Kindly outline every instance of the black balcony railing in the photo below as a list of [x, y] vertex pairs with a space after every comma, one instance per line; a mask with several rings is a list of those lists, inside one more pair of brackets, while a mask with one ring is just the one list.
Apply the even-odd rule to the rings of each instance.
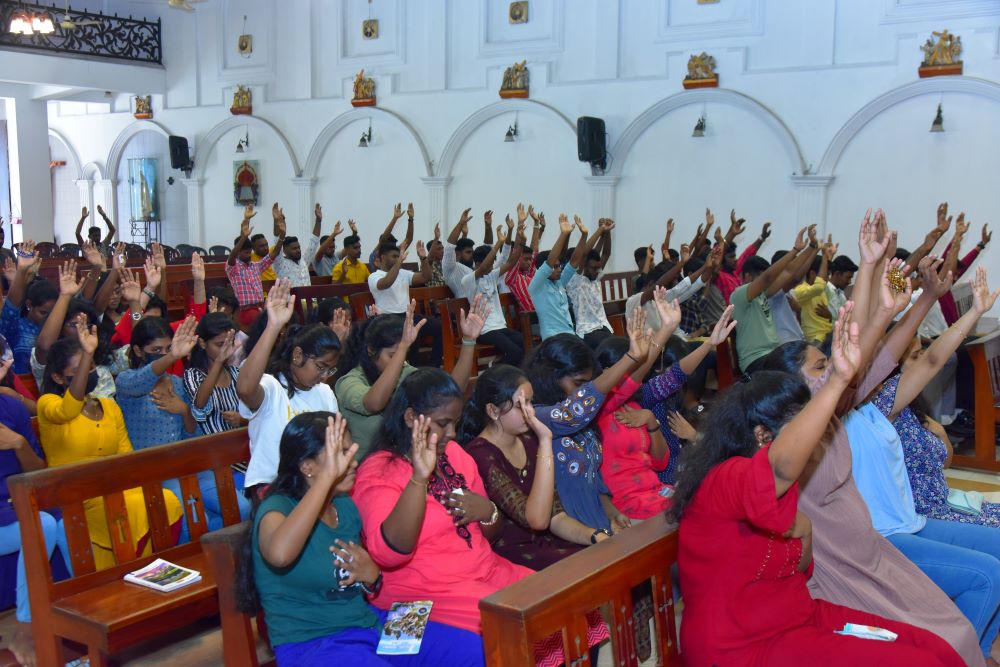
[[[143, 63], [162, 64], [161, 24], [159, 19], [152, 21], [108, 15], [58, 7], [21, 3], [8, 0], [0, 0], [0, 47], [69, 55], [81, 55]], [[12, 15], [21, 10], [36, 15], [44, 13], [51, 18], [55, 29], [53, 33], [24, 35], [9, 32]], [[61, 24], [67, 16], [69, 21], [76, 25], [72, 28], [64, 28]]]

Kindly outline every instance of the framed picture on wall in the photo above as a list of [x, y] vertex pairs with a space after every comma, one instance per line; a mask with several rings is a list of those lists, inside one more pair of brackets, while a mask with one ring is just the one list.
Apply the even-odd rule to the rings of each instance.
[[233, 162], [234, 194], [234, 205], [241, 207], [249, 205], [257, 206], [259, 202], [260, 187], [259, 182], [259, 160], [241, 160]]
[[129, 188], [132, 219], [148, 221], [160, 220], [158, 177], [158, 158], [132, 158], [128, 160], [129, 173]]

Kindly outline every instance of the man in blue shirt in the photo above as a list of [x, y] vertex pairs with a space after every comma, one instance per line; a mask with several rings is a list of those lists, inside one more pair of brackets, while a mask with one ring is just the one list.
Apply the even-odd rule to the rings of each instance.
[[528, 287], [528, 291], [534, 304], [539, 321], [541, 339], [545, 339], [561, 333], [575, 334], [575, 328], [570, 314], [569, 303], [565, 287], [575, 274], [573, 270], [565, 270], [562, 260], [573, 226], [564, 213], [559, 216], [560, 234], [550, 252], [538, 254], [536, 260], [536, 272]]

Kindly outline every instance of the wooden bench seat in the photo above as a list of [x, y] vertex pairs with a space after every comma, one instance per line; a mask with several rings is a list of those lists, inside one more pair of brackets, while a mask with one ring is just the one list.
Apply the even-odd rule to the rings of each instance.
[[[38, 665], [64, 664], [62, 639], [85, 645], [92, 667], [105, 667], [111, 654], [218, 613], [216, 584], [199, 539], [208, 529], [197, 473], [210, 470], [215, 478], [224, 526], [241, 522], [231, 465], [249, 459], [249, 444], [246, 428], [100, 459], [12, 476], [8, 481], [21, 532]], [[158, 557], [201, 572], [202, 581], [166, 594], [124, 582], [121, 577], [152, 562]], [[60, 508], [64, 522], [74, 577], [54, 583], [38, 512], [51, 508]], [[83, 501], [102, 497], [116, 564], [104, 570], [96, 570]], [[136, 558], [123, 490], [141, 488], [149, 526], [150, 554]], [[178, 478], [192, 543], [174, 546], [164, 498], [163, 481]]]
[[1000, 463], [997, 459], [996, 450], [996, 425], [1000, 420], [1000, 329], [968, 342], [964, 345], [973, 364], [975, 449], [973, 456], [955, 454], [952, 465], [960, 467], [968, 467], [996, 472], [1000, 472]]

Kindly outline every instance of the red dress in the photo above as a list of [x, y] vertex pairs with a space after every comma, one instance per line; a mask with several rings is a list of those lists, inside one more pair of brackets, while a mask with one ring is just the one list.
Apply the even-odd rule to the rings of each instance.
[[[801, 540], [781, 537], [795, 522], [799, 486], [795, 484], [778, 499], [766, 445], [751, 458], [733, 457], [711, 469], [685, 510], [680, 523], [679, 567], [685, 607], [681, 627], [681, 646], [686, 667], [816, 665], [964, 665], [962, 659], [946, 642], [929, 631], [811, 598], [806, 586], [807, 574], [796, 571], [803, 549]], [[882, 627], [900, 635], [895, 642], [884, 642], [834, 634], [847, 622]]]
[[656, 473], [667, 468], [669, 457], [669, 447], [661, 459], [654, 459], [650, 454], [651, 436], [645, 427], [628, 427], [615, 420], [615, 411], [625, 405], [634, 409], [641, 409], [639, 403], [629, 400], [642, 386], [630, 377], [626, 377], [607, 396], [596, 421], [601, 433], [603, 456], [601, 474], [612, 495], [612, 501], [616, 508], [630, 518], [645, 520], [662, 512], [670, 506], [669, 499], [660, 494], [665, 486], [659, 479]]

